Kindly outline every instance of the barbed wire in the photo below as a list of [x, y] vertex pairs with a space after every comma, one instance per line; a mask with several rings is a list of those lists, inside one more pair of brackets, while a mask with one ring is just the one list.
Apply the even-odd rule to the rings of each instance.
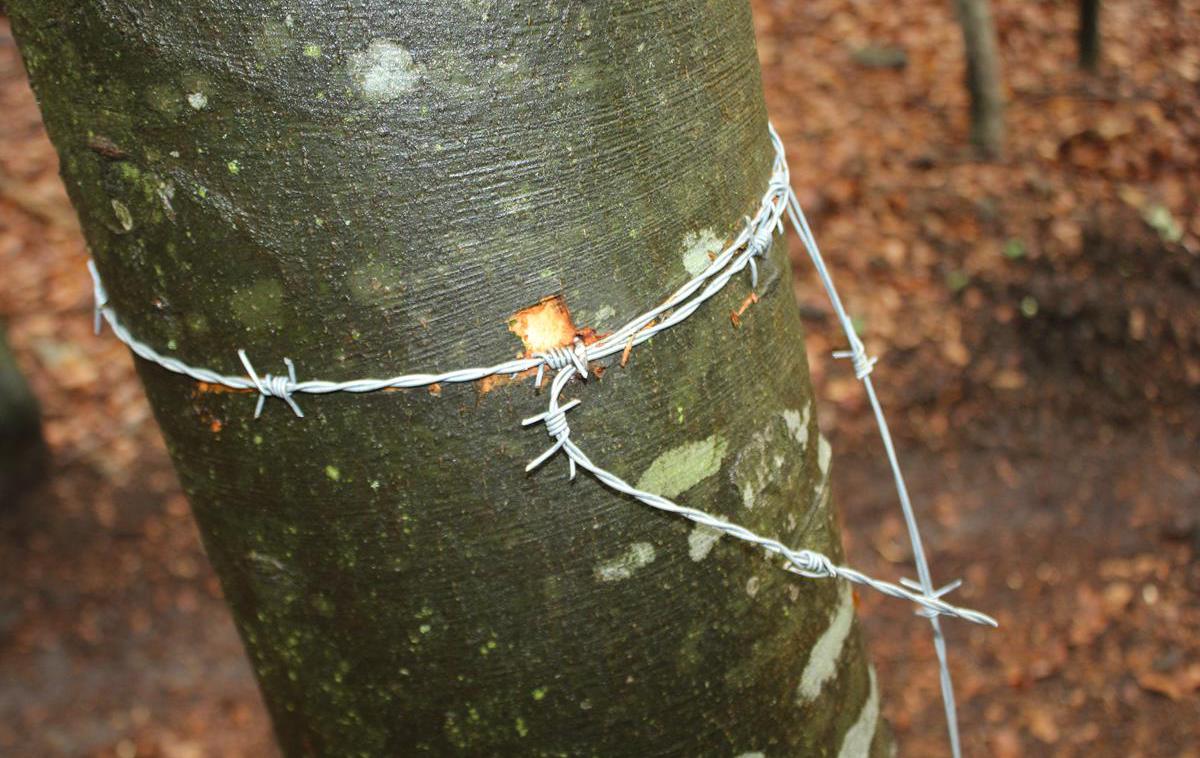
[[[516, 376], [536, 369], [535, 386], [541, 386], [546, 370], [554, 371], [545, 412], [523, 420], [522, 426], [541, 424], [554, 443], [525, 467], [530, 472], [561, 452], [567, 457], [569, 477], [573, 480], [581, 467], [607, 487], [653, 508], [678, 515], [782, 557], [787, 570], [809, 578], [839, 578], [915, 604], [931, 623], [953, 756], [960, 756], [955, 700], [939, 618], [945, 615], [992, 627], [998, 623], [988, 614], [950, 604], [941, 598], [962, 582], [935, 589], [913, 509], [884, 414], [870, 378], [876, 359], [869, 356], [842, 303], [791, 184], [783, 144], [773, 126], [768, 126], [775, 153], [771, 177], [758, 209], [728, 245], [705, 268], [658, 305], [628, 321], [618, 329], [588, 345], [576, 337], [573, 344], [484, 367], [339, 381], [297, 380], [294, 362], [284, 357], [286, 374], [258, 373], [244, 350], [236, 350], [246, 375], [226, 375], [163, 354], [135, 337], [116, 315], [93, 260], [87, 263], [94, 283], [96, 333], [106, 321], [114, 333], [136, 356], [197, 381], [258, 393], [254, 416], [260, 417], [267, 397], [283, 400], [298, 418], [304, 415], [295, 394], [362, 393], [476, 381], [492, 376]], [[816, 269], [849, 344], [849, 350], [835, 352], [834, 357], [850, 359], [872, 407], [892, 473], [911, 542], [918, 581], [904, 579], [898, 584], [876, 579], [849, 567], [837, 565], [827, 556], [812, 550], [794, 549], [737, 524], [633, 486], [619, 476], [593, 462], [572, 439], [566, 414], [582, 402], [577, 398], [561, 403], [561, 394], [572, 378], [589, 379], [589, 364], [622, 354], [686, 320], [741, 272], [749, 268], [752, 292], [758, 288], [758, 261], [768, 253], [776, 234], [783, 233], [785, 219], [791, 223]]]
[[[872, 409], [889, 464], [909, 537], [919, 581], [902, 580], [902, 584], [911, 589], [919, 589], [925, 597], [940, 598], [962, 585], [961, 579], [935, 589], [914, 511], [886, 418], [870, 377], [877, 359], [868, 355], [839, 296], [804, 213], [789, 183], [788, 200], [788, 215], [814, 266], [850, 345], [850, 350], [834, 352], [834, 358], [850, 358], [856, 377], [863, 385]], [[961, 758], [961, 747], [958, 729], [956, 700], [948, 663], [948, 651], [938, 615], [922, 610], [917, 613], [927, 616], [930, 622], [939, 671], [939, 680], [953, 758]], [[782, 152], [782, 143], [772, 126], [771, 133], [778, 154]]]

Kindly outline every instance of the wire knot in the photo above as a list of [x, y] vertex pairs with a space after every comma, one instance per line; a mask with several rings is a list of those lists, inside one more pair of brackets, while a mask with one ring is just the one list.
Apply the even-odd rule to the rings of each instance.
[[250, 380], [259, 394], [254, 416], [256, 419], [260, 417], [267, 397], [275, 397], [285, 401], [297, 417], [303, 418], [304, 414], [292, 396], [295, 391], [297, 383], [294, 364], [288, 357], [283, 359], [288, 371], [286, 376], [267, 373], [260, 377], [255, 370], [244, 350], [238, 349], [238, 355], [246, 370]]
[[789, 562], [785, 568], [789, 571], [810, 578], [825, 578], [838, 576], [837, 566], [827, 556], [807, 550], [790, 551], [784, 555]]
[[540, 387], [544, 376], [544, 370], [548, 367], [553, 370], [560, 371], [572, 365], [583, 380], [588, 378], [588, 365], [587, 346], [579, 336], [574, 338], [572, 347], [560, 346], [538, 353], [533, 356], [541, 361], [535, 380], [535, 387]]
[[[521, 426], [528, 426], [539, 423], [544, 423], [547, 434], [555, 440], [554, 444], [526, 466], [526, 472], [530, 472], [541, 465], [566, 445], [570, 436], [570, 429], [566, 417], [566, 413], [580, 404], [581, 400], [575, 399], [561, 405], [557, 405], [557, 398], [552, 396], [551, 405], [545, 412], [523, 420]], [[570, 479], [574, 479], [576, 475], [576, 467], [574, 458], [568, 454]]]
[[837, 351], [832, 354], [835, 359], [851, 359], [856, 378], [861, 381], [865, 379], [871, 374], [878, 359], [872, 356], [868, 356], [862, 341], [854, 337], [851, 343], [851, 350]]
[[750, 268], [752, 289], [757, 289], [758, 283], [758, 272], [757, 259], [765, 256], [772, 244], [777, 224], [760, 222], [757, 228], [755, 228], [747, 242], [747, 249], [748, 255], [747, 262]]

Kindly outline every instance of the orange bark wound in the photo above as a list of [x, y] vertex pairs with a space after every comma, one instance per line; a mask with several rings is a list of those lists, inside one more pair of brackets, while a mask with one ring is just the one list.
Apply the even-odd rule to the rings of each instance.
[[[500, 386], [507, 384], [512, 381], [513, 377], [506, 375], [495, 374], [482, 378], [479, 382], [478, 386], [480, 394], [485, 394]], [[525, 375], [532, 375], [533, 372], [525, 372]]]
[[578, 333], [564, 299], [560, 294], [544, 298], [534, 305], [519, 311], [510, 318], [508, 325], [509, 329], [520, 338], [525, 347], [525, 355], [529, 356], [555, 348], [570, 346]]
[[[534, 305], [517, 311], [508, 321], [508, 329], [520, 338], [524, 347], [523, 357], [530, 357], [556, 348], [572, 346], [577, 337], [587, 346], [602, 338], [591, 327], [576, 327], [562, 294], [544, 298]], [[535, 376], [536, 368], [515, 376], [495, 375], [483, 378], [478, 385], [481, 394], [485, 394], [516, 379]], [[593, 371], [599, 376], [598, 367], [593, 367]]]
[[251, 388], [245, 388], [247, 389], [229, 387], [224, 385], [200, 381], [195, 384], [193, 396], [198, 396], [207, 393], [217, 394], [226, 393], [248, 393], [257, 391]]

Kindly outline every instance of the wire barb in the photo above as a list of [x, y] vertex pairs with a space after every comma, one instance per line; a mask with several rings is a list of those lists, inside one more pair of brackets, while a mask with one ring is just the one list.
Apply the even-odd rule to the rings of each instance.
[[[570, 428], [565, 414], [582, 403], [579, 399], [574, 399], [562, 405], [558, 405], [558, 388], [561, 383], [557, 380], [565, 374], [560, 373], [552, 386], [550, 402], [547, 411], [522, 421], [522, 426], [528, 426], [538, 423], [543, 423], [547, 434], [556, 441], [547, 450], [527, 464], [525, 471], [530, 472], [539, 467], [567, 445], [570, 437]], [[568, 455], [569, 471], [569, 478], [573, 480], [576, 476], [576, 463], [574, 457]], [[574, 370], [573, 366], [562, 370], [564, 372]]]
[[288, 372], [286, 376], [275, 375], [268, 373], [260, 377], [255, 370], [247, 356], [245, 350], [238, 349], [238, 355], [254, 387], [259, 393], [254, 415], [255, 420], [260, 417], [267, 397], [276, 397], [285, 401], [297, 417], [303, 418], [304, 414], [293, 397], [297, 383], [294, 364], [288, 357], [283, 359]]
[[[934, 599], [939, 599], [947, 595], [962, 586], [963, 580], [959, 578], [937, 589], [928, 596]], [[922, 584], [906, 577], [900, 579], [900, 584], [909, 589], [920, 592], [925, 592]], [[919, 616], [926, 618], [932, 618], [938, 614], [927, 608], [919, 608], [914, 613]]]
[[[876, 582], [868, 577], [862, 577], [864, 583], [885, 594], [910, 599], [928, 612], [937, 660], [949, 741], [953, 758], [960, 758], [961, 752], [957, 722], [957, 710], [945, 642], [941, 630], [939, 617], [949, 605], [938, 598], [934, 588], [918, 525], [883, 410], [870, 378], [876, 359], [868, 356], [836, 289], [802, 208], [788, 180], [786, 187], [781, 188], [785, 198], [787, 216], [804, 246], [824, 288], [850, 346], [850, 350], [834, 353], [837, 358], [851, 358], [857, 379], [862, 383], [873, 411], [892, 473], [897, 494], [913, 551], [914, 561], [920, 581], [920, 595], [897, 585]], [[998, 626], [993, 618], [973, 611], [953, 615], [990, 626]], [[782, 142], [773, 127], [769, 127], [778, 157], [783, 155]]]
[[544, 374], [546, 367], [559, 372], [568, 366], [572, 366], [582, 379], [586, 380], [589, 375], [587, 346], [580, 337], [575, 336], [571, 347], [555, 347], [543, 352], [537, 353], [534, 357], [540, 361], [534, 385], [540, 388]]
[[872, 372], [878, 358], [868, 355], [862, 342], [857, 339], [853, 339], [851, 350], [837, 351], [831, 353], [835, 359], [851, 359], [856, 378], [861, 381], [867, 378]]

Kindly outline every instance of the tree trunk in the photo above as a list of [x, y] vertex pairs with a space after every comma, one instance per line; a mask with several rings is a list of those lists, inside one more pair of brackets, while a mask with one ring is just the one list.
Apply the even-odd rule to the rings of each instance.
[[1001, 76], [996, 37], [988, 0], [956, 0], [956, 7], [963, 33], [966, 62], [966, 84], [970, 98], [971, 142], [984, 156], [995, 157], [1002, 153], [1004, 139], [1003, 98], [1001, 91]]
[[1080, 7], [1078, 38], [1079, 66], [1090, 73], [1096, 71], [1100, 55], [1100, 0], [1081, 0]]
[[4, 510], [4, 506], [16, 503], [23, 491], [44, 474], [47, 453], [42, 434], [38, 404], [23, 376], [9, 347], [2, 322], [0, 324], [0, 511]]
[[[561, 293], [577, 325], [605, 333], [660, 301], [737, 231], [766, 188], [771, 156], [749, 9], [745, 0], [646, 3], [465, 0], [319, 3], [174, 3], [13, 1], [14, 28], [110, 301], [138, 337], [195, 365], [241, 374], [235, 351], [244, 347], [261, 374], [293, 358], [300, 378], [343, 379], [490, 365], [523, 351], [508, 322], [521, 309]], [[568, 482], [561, 458], [527, 476], [523, 466], [548, 444], [544, 430], [521, 429], [520, 419], [544, 411], [545, 398], [526, 379], [406, 391], [298, 397], [304, 419], [272, 400], [256, 422], [252, 394], [220, 392], [139, 361], [138, 368], [288, 754], [663, 755], [882, 753], [888, 740], [846, 586], [788, 575], [761, 553], [614, 494], [587, 476]], [[750, 285], [734, 283], [687, 322], [565, 394], [584, 401], [570, 416], [573, 438], [596, 461], [625, 477], [788, 542], [841, 556], [828, 493], [828, 446], [819, 436], [784, 244], [766, 262], [762, 300], [731, 322]]]

